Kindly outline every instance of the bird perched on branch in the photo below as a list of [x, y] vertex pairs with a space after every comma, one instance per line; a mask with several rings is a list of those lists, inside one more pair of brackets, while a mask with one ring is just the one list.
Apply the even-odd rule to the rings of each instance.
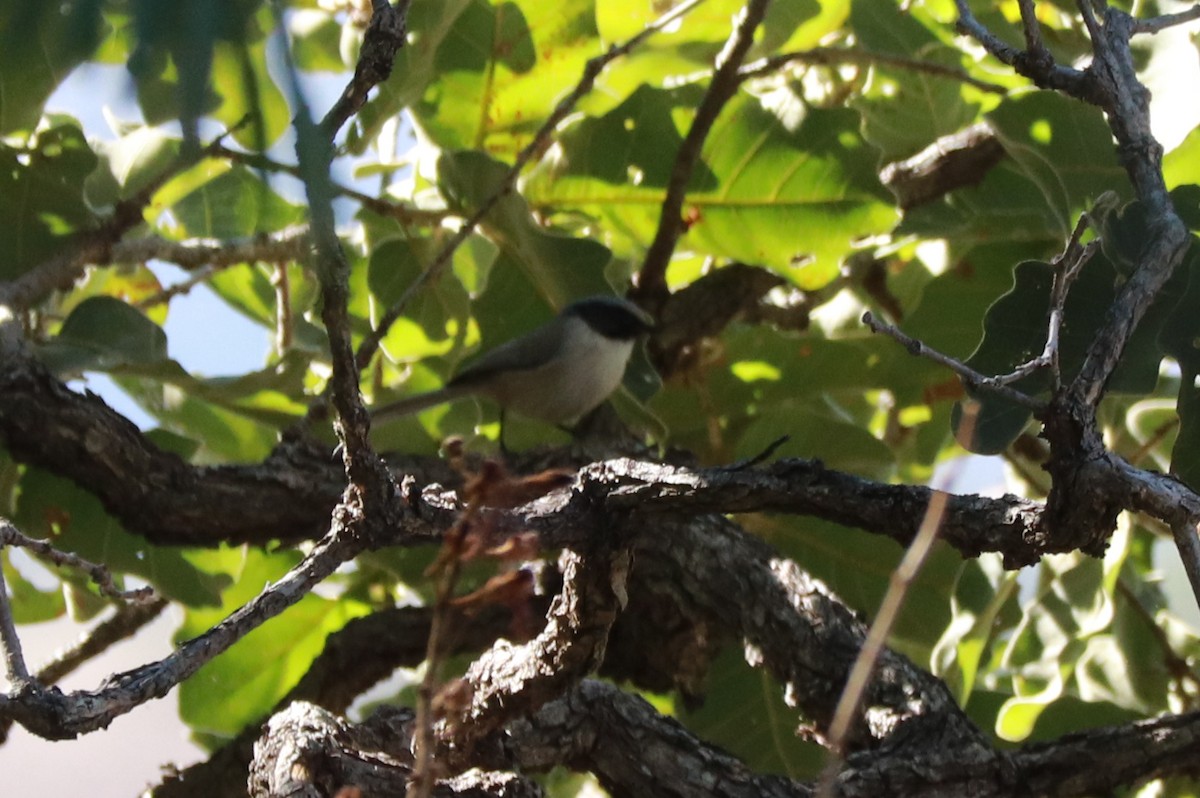
[[377, 422], [407, 415], [469, 395], [493, 400], [500, 407], [502, 428], [505, 412], [510, 410], [523, 416], [561, 425], [573, 424], [603, 403], [619, 387], [637, 339], [654, 328], [650, 315], [624, 299], [596, 295], [569, 304], [553, 320], [482, 355], [453, 377], [443, 388], [409, 397], [373, 410], [373, 419]]

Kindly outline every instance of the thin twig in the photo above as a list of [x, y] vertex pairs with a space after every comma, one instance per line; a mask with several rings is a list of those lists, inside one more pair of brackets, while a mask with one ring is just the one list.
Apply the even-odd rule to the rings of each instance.
[[1047, 59], [1050, 55], [1044, 43], [1041, 32], [1041, 25], [1037, 18], [1033, 0], [1019, 0], [1019, 5], [1027, 51], [1037, 57]]
[[[430, 226], [439, 224], [446, 219], [455, 217], [453, 213], [440, 210], [428, 210], [412, 207], [403, 203], [371, 195], [331, 180], [330, 184], [335, 194], [351, 199], [376, 214], [395, 219], [403, 224], [424, 225]], [[301, 179], [299, 166], [278, 161], [260, 153], [252, 153], [221, 146], [214, 150], [215, 156], [259, 170], [284, 174]]]
[[773, 73], [790, 63], [802, 63], [810, 65], [827, 65], [845, 64], [875, 66], [888, 66], [962, 82], [989, 93], [1007, 94], [1007, 87], [975, 78], [961, 68], [925, 60], [890, 54], [878, 53], [856, 48], [815, 47], [807, 50], [788, 52], [764, 58], [742, 67], [738, 72], [739, 80], [743, 81]]
[[[7, 591], [7, 587], [3, 572], [3, 562], [0, 560], [0, 647], [3, 651], [8, 680], [12, 688], [17, 689], [30, 681], [29, 673], [25, 662], [20, 639], [16, 630]], [[0, 542], [0, 557], [2, 557], [4, 545]]]
[[976, 19], [968, 4], [967, 0], [955, 0], [958, 13], [958, 19], [956, 25], [958, 31], [976, 40], [991, 54], [1009, 66], [1015, 66], [1021, 54], [1020, 50], [1009, 45], [994, 35]]
[[187, 279], [164, 288], [158, 292], [133, 303], [134, 307], [144, 311], [156, 306], [168, 303], [176, 297], [189, 294], [193, 288], [206, 282], [225, 267], [201, 267]]
[[927, 358], [950, 369], [959, 375], [969, 387], [990, 392], [1037, 413], [1044, 411], [1046, 404], [1000, 382], [994, 377], [988, 377], [976, 371], [957, 359], [944, 354], [927, 346], [921, 341], [907, 335], [894, 326], [877, 318], [868, 310], [863, 315], [862, 320], [873, 332], [886, 334], [901, 344], [913, 355]]
[[372, 15], [360, 49], [360, 53], [353, 77], [340, 96], [321, 121], [318, 129], [327, 141], [331, 141], [344, 123], [364, 105], [370, 90], [390, 76], [398, 50], [405, 44], [407, 28], [407, 18], [411, 0], [397, 0], [394, 7], [385, 0], [371, 0]]
[[0, 284], [0, 307], [18, 311], [31, 307], [52, 291], [77, 279], [88, 264], [109, 262], [111, 250], [128, 231], [144, 222], [144, 211], [160, 188], [169, 180], [209, 155], [222, 146], [225, 138], [247, 123], [248, 117], [221, 133], [209, 144], [195, 153], [178, 157], [132, 196], [117, 202], [109, 216], [94, 229], [81, 233], [69, 244], [49, 258], [10, 282]]
[[57, 654], [54, 659], [39, 669], [36, 676], [39, 682], [46, 685], [55, 684], [89, 660], [108, 649], [114, 644], [130, 637], [159, 616], [169, 604], [168, 600], [159, 595], [148, 601], [119, 606], [111, 617], [98, 624], [74, 646]]
[[279, 263], [276, 267], [271, 281], [276, 293], [276, 319], [275, 342], [276, 352], [281, 355], [291, 347], [292, 315], [290, 289], [290, 282], [286, 263]]
[[1147, 19], [1135, 21], [1133, 30], [1134, 34], [1146, 33], [1155, 34], [1169, 27], [1188, 23], [1193, 21], [1200, 20], [1200, 2], [1184, 12], [1161, 15]]
[[1107, 41], [1100, 23], [1095, 14], [1092, 4], [1092, 0], [1076, 0], [1076, 5], [1089, 32], [1093, 48], [1097, 55], [1107, 50]]
[[1176, 520], [1169, 523], [1174, 538], [1190, 584], [1198, 606], [1200, 606], [1200, 538], [1197, 534], [1197, 526], [1194, 520]]
[[[352, 85], [318, 126], [300, 82], [291, 47], [285, 45], [283, 54], [290, 93], [296, 110], [293, 125], [296, 135], [295, 151], [311, 217], [312, 261], [321, 289], [321, 319], [325, 327], [333, 372], [328, 388], [337, 416], [334, 426], [343, 456], [347, 479], [359, 489], [354, 496], [355, 511], [369, 513], [387, 499], [381, 494], [396, 489], [390, 474], [372, 449], [368, 438], [369, 420], [360, 391], [349, 318], [349, 279], [350, 267], [337, 234], [332, 204], [334, 195], [330, 173], [333, 155], [332, 135], [342, 125], [347, 108], [362, 105], [355, 92], [365, 92], [372, 80], [383, 80], [392, 67], [388, 59], [368, 67], [367, 62], [385, 52], [392, 58], [403, 40], [404, 14], [408, 8], [407, 0], [400, 0], [401, 16], [383, 0], [372, 0], [374, 14], [368, 36], [384, 37], [362, 52]], [[386, 38], [400, 25], [400, 43]], [[277, 1], [274, 10], [281, 25], [283, 10]]]
[[1053, 389], [1056, 393], [1062, 385], [1060, 362], [1060, 337], [1065, 305], [1070, 286], [1074, 281], [1082, 268], [1094, 255], [1099, 248], [1099, 238], [1082, 246], [1079, 241], [1089, 225], [1088, 214], [1083, 214], [1079, 219], [1063, 252], [1056, 256], [1051, 265], [1054, 270], [1054, 276], [1050, 297], [1050, 307], [1046, 342], [1042, 353], [1007, 374], [993, 377], [999, 384], [1010, 385], [1043, 368], [1049, 368], [1052, 376]]
[[1124, 597], [1130, 606], [1142, 619], [1147, 630], [1155, 640], [1161, 650], [1166, 668], [1178, 685], [1180, 698], [1190, 705], [1194, 703], [1195, 691], [1190, 696], [1184, 687], [1185, 683], [1189, 683], [1195, 688], [1200, 686], [1200, 675], [1191, 666], [1185, 657], [1176, 651], [1154, 615], [1141, 601], [1124, 579], [1118, 578], [1116, 585], [1117, 591]]
[[[39, 685], [53, 685], [118, 642], [130, 637], [160, 615], [169, 602], [160, 596], [148, 602], [120, 605], [113, 616], [95, 626], [74, 646], [57, 654], [54, 659], [38, 670], [33, 677]], [[5, 741], [13, 722], [11, 717], [0, 718], [0, 745]]]
[[269, 234], [261, 234], [227, 240], [208, 238], [195, 238], [182, 241], [171, 241], [155, 235], [121, 242], [112, 246], [103, 263], [119, 264], [123, 263], [142, 264], [152, 260], [171, 262], [187, 272], [209, 267], [214, 271], [243, 263], [259, 261], [273, 263], [281, 263], [301, 258], [309, 249], [309, 232], [307, 224], [295, 224]]
[[[828, 761], [822, 772], [817, 792], [818, 798], [833, 798], [833, 781], [847, 753], [847, 744], [852, 727], [859, 714], [877, 664], [911, 585], [919, 573], [938, 535], [947, 508], [949, 493], [936, 489], [931, 494], [922, 522], [917, 533], [897, 567], [890, 576], [888, 588], [881, 602], [878, 613], [870, 628], [848, 676], [828, 730]], [[974, 417], [968, 416], [966, 425], [973, 426]]]
[[143, 602], [151, 600], [154, 596], [154, 590], [148, 586], [132, 590], [121, 590], [116, 587], [111, 573], [105, 566], [93, 563], [74, 554], [62, 551], [44, 541], [29, 537], [22, 533], [6, 519], [0, 518], [0, 547], [9, 546], [18, 546], [32, 552], [58, 566], [72, 568], [87, 573], [102, 594], [112, 599], [120, 601]]
[[581, 98], [591, 91], [597, 78], [609, 63], [631, 51], [651, 35], [671, 24], [701, 4], [704, 0], [689, 0], [677, 6], [622, 44], [612, 46], [603, 54], [589, 60], [585, 65], [583, 73], [575, 88], [560, 101], [526, 147], [521, 150], [499, 184], [474, 213], [465, 221], [397, 301], [382, 314], [376, 326], [361, 342], [356, 353], [358, 367], [363, 369], [374, 355], [391, 326], [403, 313], [408, 303], [419, 290], [440, 274], [455, 252], [467, 239], [499, 200], [510, 192], [522, 170], [537, 155], [544, 152], [546, 143], [559, 123], [568, 116]]
[[667, 295], [666, 270], [680, 236], [685, 230], [682, 213], [688, 185], [706, 139], [719, 114], [741, 85], [739, 71], [746, 55], [753, 43], [755, 34], [765, 15], [770, 0], [749, 0], [737, 17], [732, 31], [716, 60], [716, 65], [707, 90], [696, 111], [687, 134], [677, 153], [663, 200], [655, 236], [648, 248], [637, 276], [634, 294], [645, 301], [655, 310]]
[[413, 745], [414, 749], [414, 764], [406, 798], [428, 798], [435, 782], [433, 764], [434, 736], [433, 702], [440, 681], [445, 649], [444, 639], [452, 606], [452, 600], [462, 566], [461, 550], [466, 534], [480, 509], [477, 503], [470, 503], [465, 507], [461, 516], [445, 535], [442, 553], [439, 557], [441, 569], [437, 583], [425, 658], [426, 669], [418, 691]]
[[1178, 415], [1174, 415], [1154, 429], [1149, 436], [1127, 459], [1130, 464], [1139, 467], [1142, 460], [1157, 446], [1162, 442], [1169, 433], [1179, 427], [1180, 421]]
[[1032, 37], [1033, 50], [1026, 52], [1011, 46], [989, 31], [974, 15], [969, 6], [968, 0], [955, 0], [958, 17], [956, 23], [957, 31], [974, 39], [982, 45], [986, 51], [1041, 87], [1060, 90], [1074, 97], [1091, 102], [1088, 92], [1089, 88], [1083, 71], [1057, 64], [1042, 44], [1041, 50], [1035, 48], [1041, 44], [1040, 32], [1028, 24], [1024, 27], [1027, 40]]

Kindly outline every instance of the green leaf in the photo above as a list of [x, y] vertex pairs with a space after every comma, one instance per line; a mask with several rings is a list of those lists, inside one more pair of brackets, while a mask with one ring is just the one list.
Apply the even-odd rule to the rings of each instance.
[[[124, 573], [139, 577], [161, 594], [190, 606], [214, 605], [219, 599], [219, 592], [227, 580], [221, 574], [210, 574], [191, 565], [182, 549], [152, 546], [142, 538], [129, 533], [103, 509], [99, 500], [70, 481], [28, 466], [20, 481], [21, 491], [15, 522], [27, 534], [46, 540], [56, 547], [105, 566], [118, 575]], [[87, 578], [62, 571], [82, 583]]]
[[[209, 287], [232, 308], [250, 320], [269, 330], [274, 330], [277, 318], [277, 294], [273, 279], [276, 267], [260, 264], [247, 264], [218, 271], [208, 281]], [[310, 324], [304, 316], [315, 306], [319, 292], [316, 281], [304, 267], [297, 263], [289, 263], [286, 267], [286, 273], [291, 322], [298, 327]], [[321, 346], [319, 352], [327, 352], [327, 346]], [[296, 345], [302, 345], [303, 341], [297, 340]]]
[[[323, 10], [299, 8], [292, 11], [286, 18], [289, 33], [292, 37], [292, 55], [299, 69], [307, 71], [319, 71], [342, 72], [352, 65], [342, 58], [341, 52], [343, 27], [332, 13]], [[410, 18], [410, 31], [413, 26]]]
[[23, 0], [3, 0], [0, 4], [0, 134], [32, 129], [40, 118], [44, 104], [59, 84], [96, 49], [105, 28], [100, 0], [67, 0], [53, 3], [27, 2]]
[[681, 719], [687, 727], [704, 739], [716, 743], [743, 761], [747, 767], [758, 773], [774, 773], [800, 780], [816, 777], [825, 759], [824, 751], [816, 742], [802, 739], [797, 732], [801, 719], [784, 701], [781, 688], [769, 675], [748, 665], [735, 647], [726, 646], [714, 660], [709, 671], [707, 694], [701, 706], [681, 712]]
[[167, 360], [167, 342], [165, 332], [142, 313], [124, 302], [108, 296], [95, 296], [80, 303], [64, 321], [57, 336], [41, 348], [41, 358], [58, 373], [76, 373], [89, 370], [108, 371], [124, 366], [142, 366], [160, 364]]
[[1054, 92], [1037, 91], [1006, 99], [988, 117], [1006, 151], [1042, 193], [1046, 207], [1055, 215], [1063, 242], [1074, 227], [1077, 215], [1102, 194], [1115, 189], [1127, 191], [1125, 173], [1117, 161], [1111, 132], [1099, 110]]
[[304, 207], [284, 200], [257, 175], [244, 167], [237, 166], [208, 180], [174, 204], [172, 211], [188, 237], [232, 238], [270, 230], [276, 230], [304, 220], [307, 211]]
[[[403, 362], [430, 356], [443, 355], [474, 341], [470, 333], [470, 302], [468, 296], [452, 272], [426, 286], [413, 297], [404, 316], [395, 323], [382, 343], [385, 352], [392, 360]], [[387, 240], [372, 252], [368, 268], [368, 283], [374, 296], [386, 307], [396, 303], [442, 249], [443, 242], [438, 239]], [[455, 254], [455, 260], [471, 261], [471, 248], [462, 247]]]
[[[520, 195], [509, 193], [500, 198], [483, 222], [484, 229], [501, 250], [502, 256], [532, 284], [535, 294], [542, 296], [559, 308], [580, 297], [612, 292], [603, 273], [612, 258], [612, 251], [593, 240], [569, 237], [548, 232], [535, 222], [528, 206]], [[438, 162], [439, 187], [450, 205], [464, 213], [470, 214], [495, 192], [508, 168], [477, 152], [443, 153]], [[506, 327], [522, 318], [508, 310]], [[497, 264], [492, 273], [503, 273], [502, 265]], [[529, 304], [534, 295], [526, 295], [523, 301]]]
[[1200, 387], [1196, 386], [1200, 378], [1200, 373], [1192, 363], [1181, 364], [1182, 373], [1177, 405], [1180, 425], [1171, 453], [1171, 472], [1189, 486], [1196, 490], [1200, 484], [1200, 456], [1197, 449], [1200, 444]]
[[599, 54], [591, 0], [567, 0], [554, 4], [522, 0], [515, 2], [472, 2], [458, 15], [434, 57], [439, 79], [429, 86], [412, 110], [423, 131], [442, 148], [477, 147], [498, 156], [513, 155], [524, 145], [535, 128], [529, 122], [547, 117], [559, 97], [578, 82], [587, 59]]
[[291, 113], [284, 96], [267, 71], [266, 39], [252, 43], [219, 42], [213, 51], [212, 79], [223, 95], [223, 100], [212, 114], [227, 127], [234, 130], [233, 137], [243, 147], [260, 152], [274, 144], [287, 129], [291, 120]]
[[83, 184], [98, 162], [76, 122], [57, 117], [52, 125], [38, 131], [25, 148], [0, 143], [0, 250], [6, 254], [0, 262], [0, 280], [15, 279], [65, 246], [71, 235], [91, 224], [93, 215], [83, 200]]
[[[851, 608], [869, 618], [877, 613], [891, 575], [905, 552], [901, 546], [876, 535], [809, 518], [755, 515], [742, 517], [743, 524], [777, 549], [781, 555], [803, 564], [806, 571], [826, 584]], [[930, 554], [908, 593], [888, 643], [918, 663], [929, 664], [939, 639], [951, 621], [950, 597], [954, 592], [962, 566], [962, 556], [947, 546], [937, 545]]]
[[226, 83], [229, 74], [218, 68], [214, 73], [214, 59], [220, 59], [216, 52], [220, 46], [243, 44], [262, 37], [253, 20], [262, 0], [181, 0], [171, 3], [159, 3], [154, 0], [136, 0], [131, 7], [137, 44], [128, 61], [128, 68], [135, 81], [143, 114], [152, 125], [178, 118], [182, 124], [185, 141], [197, 144], [197, 123], [200, 117], [220, 107], [223, 100], [254, 88], [241, 80]]
[[[972, 123], [977, 117], [980, 104], [964, 99], [963, 82], [948, 77], [882, 64], [872, 66], [870, 82], [854, 106], [863, 114], [862, 134], [889, 161], [899, 160], [920, 151], [941, 136], [956, 132]], [[957, 68], [962, 62], [962, 49], [945, 45], [909, 11], [902, 11], [895, 3], [853, 3], [849, 22], [864, 49], [873, 53], [888, 54]]]
[[932, 654], [936, 674], [954, 689], [960, 706], [967, 706], [975, 689], [981, 670], [985, 667], [1001, 629], [1012, 627], [1020, 617], [1017, 602], [1017, 580], [1015, 572], [997, 574], [998, 564], [994, 559], [964, 562], [951, 602], [952, 619]]
[[88, 201], [98, 207], [110, 206], [119, 200], [131, 197], [161, 177], [180, 155], [180, 141], [158, 128], [138, 125], [115, 140], [103, 140], [96, 143], [100, 166], [88, 177], [85, 188]]
[[[859, 238], [889, 231], [898, 217], [874, 170], [879, 155], [856, 134], [861, 120], [854, 111], [805, 108], [798, 99], [781, 91], [761, 101], [741, 94], [725, 107], [709, 135], [690, 185], [684, 211], [688, 226], [680, 241], [680, 250], [768, 266], [804, 288], [817, 288], [831, 281]], [[670, 133], [669, 116], [677, 106], [694, 102], [688, 90], [673, 92], [645, 88], [601, 120], [585, 120], [562, 137], [562, 155], [554, 162], [547, 161], [524, 188], [531, 203], [548, 214], [581, 214], [601, 221], [639, 247], [648, 246], [658, 223], [658, 210], [679, 132]]]
[[41, 590], [31, 581], [24, 576], [21, 569], [11, 562], [14, 549], [9, 549], [0, 556], [0, 562], [7, 588], [10, 594], [9, 598], [13, 622], [18, 624], [39, 623], [62, 617], [67, 610], [61, 585], [56, 584], [47, 590]]

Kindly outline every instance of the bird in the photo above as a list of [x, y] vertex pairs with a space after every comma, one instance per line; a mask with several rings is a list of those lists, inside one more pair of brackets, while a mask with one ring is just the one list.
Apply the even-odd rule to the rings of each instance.
[[501, 442], [505, 413], [510, 410], [522, 416], [562, 426], [571, 426], [600, 405], [619, 387], [637, 339], [653, 330], [653, 318], [628, 300], [607, 296], [591, 296], [569, 304], [551, 321], [485, 353], [451, 378], [442, 388], [411, 396], [373, 410], [372, 419], [378, 423], [410, 414], [467, 396], [488, 398], [500, 406]]

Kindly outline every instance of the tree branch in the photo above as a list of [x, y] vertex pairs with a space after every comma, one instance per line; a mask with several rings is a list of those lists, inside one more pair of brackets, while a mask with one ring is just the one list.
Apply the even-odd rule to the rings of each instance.
[[104, 262], [114, 264], [127, 263], [142, 264], [154, 259], [171, 262], [188, 271], [206, 266], [222, 268], [243, 263], [261, 262], [278, 263], [299, 260], [307, 254], [310, 245], [308, 225], [291, 225], [279, 231], [224, 241], [215, 239], [199, 238], [182, 241], [172, 241], [156, 236], [121, 241], [111, 247]]
[[1156, 34], [1169, 27], [1188, 23], [1200, 19], [1200, 3], [1185, 11], [1170, 14], [1166, 14], [1146, 19], [1135, 20], [1133, 32], [1137, 34], [1144, 33]]
[[395, 7], [385, 0], [371, 0], [373, 13], [362, 43], [354, 75], [339, 98], [326, 114], [319, 125], [324, 139], [331, 141], [343, 124], [365, 104], [369, 90], [390, 76], [397, 52], [405, 44], [408, 12], [411, 0], [397, 0]]
[[[403, 607], [386, 609], [352, 621], [328, 637], [323, 650], [300, 680], [274, 708], [277, 713], [295, 702], [310, 702], [336, 714], [344, 714], [355, 698], [399, 667], [416, 668], [425, 659], [431, 612], [426, 608]], [[246, 774], [253, 758], [254, 744], [268, 718], [264, 717], [248, 724], [236, 738], [220, 748], [206, 760], [183, 770], [150, 791], [154, 798], [237, 798], [245, 794]], [[493, 606], [472, 614], [456, 613], [450, 624], [453, 633], [448, 641], [447, 653], [452, 655], [481, 650], [501, 635], [516, 638], [511, 629], [512, 615], [505, 608]], [[545, 611], [546, 601], [540, 600], [533, 612]]]
[[769, 0], [750, 0], [735, 18], [734, 28], [716, 60], [716, 65], [707, 90], [697, 109], [687, 134], [677, 152], [665, 195], [655, 236], [648, 248], [635, 283], [634, 297], [638, 297], [656, 313], [668, 294], [665, 278], [667, 267], [678, 240], [685, 228], [681, 213], [687, 188], [704, 142], [719, 114], [741, 85], [739, 71], [769, 4]]
[[744, 80], [771, 74], [786, 66], [795, 63], [826, 66], [845, 64], [872, 66], [886, 66], [961, 82], [989, 93], [1007, 94], [1008, 88], [975, 78], [962, 69], [931, 61], [883, 53], [877, 53], [855, 48], [815, 47], [807, 50], [781, 53], [746, 65], [739, 70], [739, 77]]
[[587, 61], [580, 79], [573, 89], [560, 100], [530, 141], [517, 155], [512, 165], [492, 192], [464, 222], [417, 278], [404, 292], [398, 300], [382, 314], [374, 329], [363, 338], [356, 353], [359, 368], [365, 368], [390, 328], [401, 315], [416, 292], [433, 280], [450, 261], [455, 251], [465, 242], [500, 199], [510, 193], [524, 167], [536, 157], [540, 157], [555, 129], [572, 111], [578, 102], [591, 91], [597, 79], [609, 63], [630, 53], [650, 36], [677, 21], [699, 4], [702, 0], [684, 0], [647, 26], [636, 35], [618, 45], [613, 45], [603, 54]]
[[0, 694], [0, 719], [13, 719], [30, 731], [47, 739], [67, 739], [108, 726], [113, 720], [152, 699], [161, 697], [258, 626], [279, 614], [309, 593], [311, 588], [366, 547], [364, 543], [349, 541], [343, 526], [335, 525], [328, 536], [316, 545], [308, 555], [281, 579], [203, 634], [182, 644], [164, 659], [109, 678], [97, 690], [82, 690], [66, 693], [28, 681], [11, 693]]
[[[403, 747], [397, 744], [396, 731], [408, 717], [395, 712], [383, 714], [362, 725], [351, 724], [312, 704], [298, 702], [268, 721], [265, 735], [256, 745], [248, 786], [251, 798], [275, 798], [282, 796], [335, 795], [343, 787], [357, 788], [356, 794], [371, 796], [402, 796], [407, 785], [410, 759]], [[542, 798], [543, 793], [536, 783], [512, 773], [489, 773], [474, 771], [438, 783], [433, 792], [435, 798]]]

